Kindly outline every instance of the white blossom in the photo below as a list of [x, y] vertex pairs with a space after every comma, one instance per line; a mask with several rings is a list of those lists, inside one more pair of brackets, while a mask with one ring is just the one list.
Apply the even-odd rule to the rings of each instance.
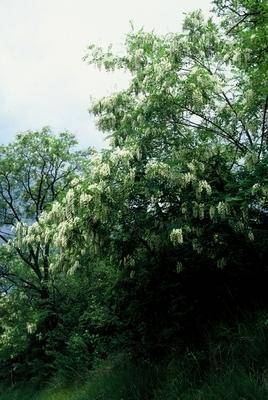
[[170, 234], [170, 238], [171, 242], [175, 245], [184, 243], [183, 242], [183, 236], [182, 229], [178, 228], [175, 229], [174, 228]]
[[197, 195], [200, 196], [204, 191], [207, 195], [211, 195], [212, 191], [211, 187], [207, 181], [206, 180], [203, 180], [199, 181], [197, 189]]
[[93, 195], [87, 194], [83, 192], [80, 196], [80, 206], [88, 206], [90, 202], [91, 202], [93, 197], [91, 196]]
[[158, 177], [156, 176], [168, 177], [170, 174], [170, 169], [169, 165], [163, 162], [154, 160], [152, 160], [148, 162], [146, 166], [146, 174], [151, 177]]
[[219, 202], [217, 206], [217, 210], [220, 217], [223, 218], [224, 218], [229, 215], [229, 206], [224, 202]]
[[37, 328], [35, 323], [27, 323], [26, 327], [27, 331], [29, 334], [33, 334], [36, 330]]
[[99, 174], [103, 177], [106, 177], [110, 175], [110, 168], [108, 164], [106, 163], [102, 163], [99, 167], [99, 171], [98, 169]]

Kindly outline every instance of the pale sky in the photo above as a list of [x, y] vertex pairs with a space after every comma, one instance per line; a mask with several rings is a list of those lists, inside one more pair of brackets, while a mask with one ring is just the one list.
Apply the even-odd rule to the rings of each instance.
[[0, 144], [6, 143], [13, 139], [15, 134], [29, 129], [36, 130], [49, 124], [55, 133], [67, 129], [76, 135], [81, 147], [88, 146], [103, 147], [104, 135], [96, 130], [93, 119], [88, 112], [91, 96], [98, 98], [116, 91], [127, 84], [127, 78], [123, 73], [107, 74], [85, 64], [82, 60], [88, 44], [95, 43], [105, 45], [113, 42], [118, 49], [123, 46], [125, 34], [130, 30], [130, 20], [136, 28], [144, 27], [145, 30], [154, 30], [160, 34], [180, 30], [185, 13], [200, 8], [207, 15], [211, 7], [210, 0], [60, 0], [0, 0]]

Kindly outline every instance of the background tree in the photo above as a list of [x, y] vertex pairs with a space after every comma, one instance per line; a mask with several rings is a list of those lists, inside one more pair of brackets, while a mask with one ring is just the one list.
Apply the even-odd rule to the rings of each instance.
[[[39, 332], [40, 336], [39, 350], [46, 339], [46, 332], [54, 328], [57, 322], [56, 299], [59, 289], [51, 270], [51, 265], [55, 252], [52, 241], [47, 232], [43, 232], [44, 242], [36, 240], [32, 242], [26, 239], [26, 235], [31, 235], [31, 230], [38, 229], [40, 234], [42, 230], [40, 217], [50, 210], [54, 201], [63, 198], [72, 181], [82, 173], [87, 161], [87, 152], [75, 151], [76, 140], [70, 133], [64, 132], [55, 137], [47, 127], [39, 132], [28, 132], [18, 135], [13, 143], [0, 147], [0, 223], [1, 227], [0, 236], [1, 243], [0, 250], [0, 277], [2, 297], [2, 308], [6, 308], [2, 317], [2, 327], [3, 351], [7, 353], [5, 339], [7, 332], [13, 337], [7, 340], [15, 343], [19, 335], [25, 338], [26, 351], [30, 353], [27, 333]], [[15, 345], [18, 353], [11, 351], [8, 357], [12, 356], [15, 360], [24, 350], [23, 346], [19, 346]], [[10, 312], [15, 318], [10, 318]]]

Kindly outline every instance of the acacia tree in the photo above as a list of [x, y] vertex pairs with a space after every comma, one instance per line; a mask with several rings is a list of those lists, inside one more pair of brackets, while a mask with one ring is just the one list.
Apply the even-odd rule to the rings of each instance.
[[[91, 109], [101, 130], [110, 134], [111, 148], [92, 158], [92, 174], [84, 179], [68, 196], [66, 205], [72, 219], [67, 221], [62, 210], [48, 221], [64, 256], [64, 261], [73, 273], [91, 260], [109, 263], [117, 266], [120, 276], [113, 306], [119, 319], [124, 320], [132, 336], [147, 338], [162, 341], [161, 332], [167, 338], [181, 327], [181, 316], [204, 301], [201, 318], [207, 305], [221, 301], [223, 287], [234, 296], [230, 286], [246, 269], [251, 282], [256, 271], [253, 267], [254, 262], [261, 266], [260, 283], [265, 265], [267, 234], [267, 83], [267, 4], [262, 1], [215, 1], [215, 9], [223, 17], [219, 23], [210, 18], [206, 21], [199, 11], [187, 16], [182, 33], [161, 36], [141, 30], [127, 35], [125, 55], [116, 56], [110, 48], [106, 51], [94, 45], [90, 45], [86, 61], [106, 70], [125, 69], [131, 74], [129, 88], [94, 103]], [[188, 301], [181, 295], [188, 286]], [[212, 275], [217, 278], [211, 286], [208, 282]], [[213, 271], [227, 270], [226, 275]], [[256, 295], [257, 285], [251, 292]], [[212, 294], [205, 301], [207, 292]], [[159, 300], [162, 294], [166, 301]], [[81, 239], [78, 245], [77, 234]]]

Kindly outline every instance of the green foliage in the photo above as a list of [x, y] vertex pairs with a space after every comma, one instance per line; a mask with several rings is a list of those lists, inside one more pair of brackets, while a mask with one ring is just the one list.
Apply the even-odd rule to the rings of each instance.
[[72, 400], [147, 400], [174, 400], [179, 398], [185, 400], [207, 400], [230, 399], [263, 400], [267, 398], [267, 377], [268, 359], [267, 336], [267, 313], [256, 315], [244, 315], [244, 319], [234, 325], [221, 324], [216, 327], [202, 348], [193, 351], [189, 350], [171, 359], [163, 360], [161, 364], [149, 362], [131, 362], [124, 356], [111, 357], [94, 369], [84, 382], [76, 384], [69, 380], [69, 386], [60, 387], [54, 383], [49, 389], [43, 390], [36, 388], [20, 388], [14, 389], [10, 392], [0, 393], [0, 400], [16, 399], [57, 400], [65, 399]]
[[[259, 62], [237, 58], [253, 47], [244, 37], [242, 45], [240, 32], [234, 35], [226, 25], [226, 18], [219, 24], [210, 19], [206, 21], [199, 11], [186, 16], [183, 33], [161, 36], [141, 30], [127, 34], [125, 55], [116, 56], [110, 46], [107, 52], [91, 44], [85, 60], [109, 71], [119, 68], [127, 69], [131, 77], [129, 88], [94, 103], [91, 108], [100, 129], [110, 134], [111, 147], [92, 157], [90, 175], [85, 175], [78, 185], [67, 193], [64, 210], [48, 215], [48, 222], [62, 253], [58, 267], [67, 269], [71, 274], [93, 262], [110, 265], [118, 272], [117, 280], [111, 284], [105, 303], [114, 317], [112, 322], [117, 334], [119, 346], [131, 347], [132, 351], [157, 356], [158, 352], [166, 351], [180, 337], [198, 334], [206, 320], [223, 316], [234, 302], [237, 308], [253, 302], [263, 302], [265, 295], [262, 283], [266, 278], [267, 206], [267, 114], [266, 77], [262, 74], [263, 60]], [[254, 22], [262, 32], [266, 6], [260, 12], [262, 16]], [[234, 2], [235, 8], [233, 22], [241, 11], [239, 2]], [[222, 3], [218, 2], [218, 12], [222, 14]], [[264, 84], [259, 90], [259, 76]], [[258, 265], [257, 279], [254, 266]], [[242, 24], [242, 31], [249, 29]]]
[[[45, 364], [50, 362], [45, 350], [45, 344], [48, 339], [48, 332], [57, 325], [57, 303], [59, 296], [57, 279], [61, 278], [52, 275], [51, 264], [56, 255], [50, 236], [42, 221], [46, 212], [50, 210], [53, 202], [63, 197], [74, 178], [82, 173], [87, 161], [86, 152], [77, 151], [73, 148], [76, 142], [72, 134], [62, 133], [57, 137], [52, 135], [48, 128], [44, 128], [41, 132], [28, 132], [18, 135], [13, 143], [0, 148], [0, 248], [1, 320], [0, 343], [1, 374], [6, 375], [10, 369], [13, 375], [20, 376], [25, 370], [26, 364], [29, 376], [36, 369], [41, 376], [50, 367]], [[29, 240], [35, 234], [42, 236], [43, 244], [35, 235], [33, 241]]]
[[[76, 398], [116, 399], [177, 398], [226, 398], [226, 385], [230, 386], [231, 397], [257, 398], [265, 397], [265, 387], [257, 385], [259, 377], [267, 366], [266, 333], [244, 346], [234, 338], [237, 348], [227, 344], [227, 358], [222, 358], [223, 347], [213, 352], [203, 345], [212, 326], [223, 320], [232, 323], [243, 310], [267, 309], [268, 210], [267, 51], [267, 5], [263, 0], [214, 0], [215, 10], [220, 19], [205, 19], [199, 11], [186, 16], [182, 32], [162, 36], [142, 30], [132, 31], [126, 36], [125, 53], [120, 56], [91, 44], [84, 60], [108, 71], [124, 68], [130, 75], [129, 87], [93, 103], [90, 108], [101, 131], [109, 134], [110, 146], [100, 152], [74, 151], [75, 139], [67, 132], [54, 137], [48, 129], [19, 135], [13, 144], [0, 148], [0, 280], [1, 286], [0, 375], [12, 384], [29, 379], [37, 382], [53, 376], [62, 387], [72, 379], [79, 382], [92, 371], [90, 379]], [[180, 352], [179, 366], [169, 365], [165, 378], [158, 362]], [[182, 349], [193, 348], [193, 343], [212, 356], [213, 360], [195, 350], [187, 355]], [[108, 366], [112, 354], [127, 354], [126, 359]], [[59, 391], [58, 398], [70, 395]], [[228, 371], [221, 363], [232, 366]], [[239, 358], [239, 369], [234, 368]]]

